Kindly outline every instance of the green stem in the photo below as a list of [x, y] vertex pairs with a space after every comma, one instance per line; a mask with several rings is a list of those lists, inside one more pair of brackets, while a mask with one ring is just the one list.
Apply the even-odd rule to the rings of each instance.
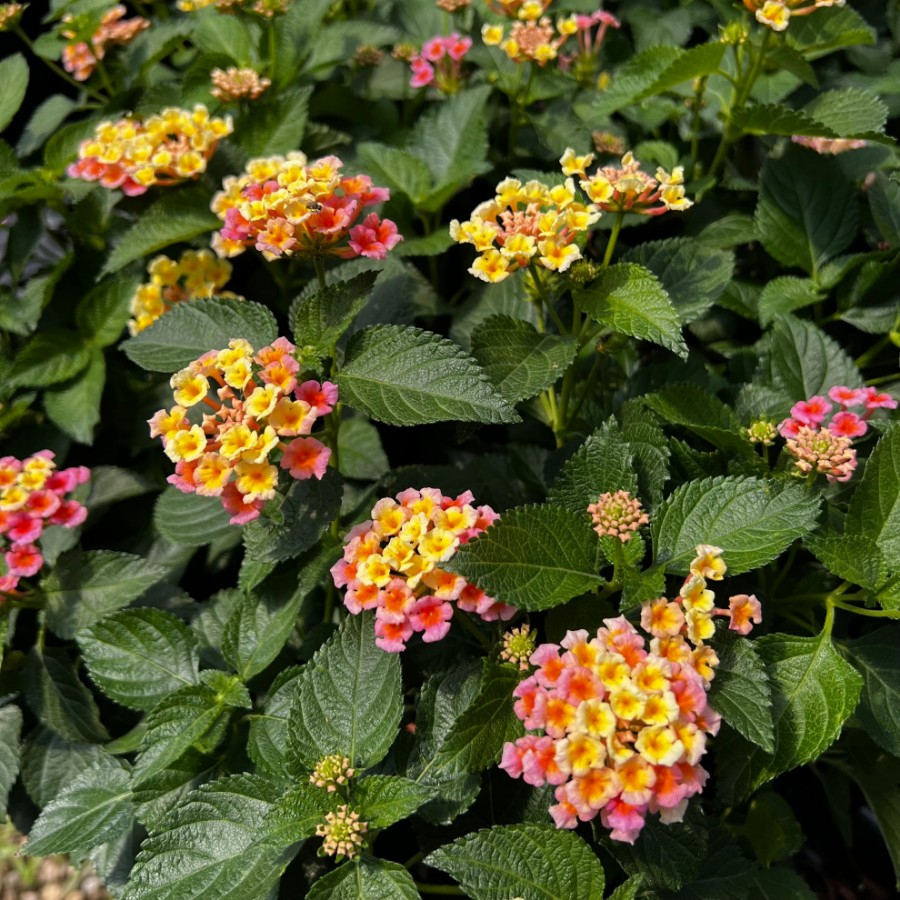
[[862, 616], [881, 618], [900, 619], [900, 609], [886, 609], [876, 610], [852, 606], [839, 600], [833, 599], [829, 601], [829, 609], [841, 609]]
[[854, 365], [858, 368], [862, 368], [869, 364], [884, 348], [891, 344], [890, 335], [886, 335], [877, 341], [866, 351], [862, 354], [854, 361]]
[[898, 377], [897, 372], [889, 375], [878, 377], [879, 378], [870, 379], [865, 382], [866, 386], [875, 386], [896, 381]]
[[623, 216], [623, 212], [619, 211], [616, 216], [608, 241], [606, 250], [602, 264], [603, 268], [609, 267], [622, 225]]
[[327, 285], [325, 273], [325, 263], [323, 257], [317, 256], [313, 258], [314, 266], [320, 290], [323, 292], [327, 291]]
[[102, 59], [98, 58], [96, 64], [96, 70], [103, 85], [104, 89], [109, 96], [113, 96], [115, 93], [115, 89], [106, 69]]
[[408, 869], [419, 862], [427, 855], [425, 851], [419, 851], [403, 863], [402, 864], [404, 868]]
[[694, 93], [692, 122], [691, 127], [690, 166], [691, 178], [698, 178], [697, 170], [699, 151], [699, 135], [702, 122], [702, 106], [708, 77], [703, 77], [698, 80], [697, 88]]
[[549, 314], [560, 334], [565, 335], [569, 333], [556, 311], [547, 294], [538, 268], [534, 262], [529, 262], [529, 270], [536, 288], [540, 302]]

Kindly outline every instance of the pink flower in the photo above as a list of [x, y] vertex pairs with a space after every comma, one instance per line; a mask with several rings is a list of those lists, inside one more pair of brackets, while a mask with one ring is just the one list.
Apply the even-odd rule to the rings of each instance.
[[421, 53], [421, 57], [430, 62], [436, 62], [444, 57], [446, 51], [445, 44], [445, 40], [442, 36], [437, 36], [426, 41], [423, 45]]
[[404, 239], [398, 232], [396, 224], [388, 219], [380, 220], [377, 214], [371, 213], [361, 224], [350, 229], [349, 233], [350, 237], [349, 246], [358, 255], [373, 259], [386, 259], [387, 252]]
[[455, 61], [461, 60], [472, 46], [472, 40], [469, 36], [461, 37], [458, 33], [454, 32], [446, 39], [444, 45], [448, 55]]
[[288, 469], [292, 477], [299, 480], [304, 480], [313, 477], [320, 480], [324, 477], [332, 451], [313, 437], [302, 437], [294, 440], [287, 446], [280, 463], [281, 468]]
[[328, 381], [321, 383], [310, 380], [302, 383], [295, 391], [295, 396], [315, 409], [318, 416], [323, 416], [331, 412], [338, 401], [338, 386]]
[[787, 418], [778, 425], [778, 431], [784, 438], [795, 438], [798, 436], [801, 423], [793, 418]]
[[10, 517], [7, 532], [9, 539], [15, 544], [33, 544], [39, 539], [43, 530], [43, 521], [39, 518], [33, 518], [25, 512], [19, 512]]
[[867, 398], [867, 393], [866, 389], [853, 389], [843, 386], [834, 386], [829, 390], [828, 395], [832, 400], [839, 404], [844, 408], [861, 405], [865, 403]]
[[411, 62], [412, 76], [410, 80], [410, 86], [414, 88], [419, 88], [428, 86], [434, 81], [435, 73], [434, 67], [428, 62], [420, 57], [416, 57]]
[[83, 523], [87, 516], [87, 508], [75, 500], [68, 500], [63, 502], [49, 520], [53, 525], [60, 525], [67, 528], [73, 528]]
[[832, 433], [849, 437], [858, 437], [865, 434], [868, 427], [866, 422], [856, 414], [848, 411], [841, 411], [833, 416], [829, 428]]
[[796, 403], [791, 409], [791, 414], [794, 419], [805, 425], [816, 425], [821, 423], [832, 407], [823, 396], [813, 396], [807, 400]]
[[243, 525], [258, 518], [264, 504], [263, 500], [255, 500], [250, 503], [244, 503], [244, 497], [238, 490], [235, 482], [229, 482], [225, 486], [220, 497], [223, 507], [231, 516], [229, 523], [233, 525]]
[[[19, 582], [19, 576], [15, 575], [7, 574], [0, 577], [0, 592], [7, 593], [11, 593], [15, 591]], [[2, 598], [0, 598], [0, 602], [2, 602]]]
[[401, 623], [392, 623], [376, 618], [375, 625], [376, 645], [387, 652], [401, 652], [405, 649], [405, 645], [413, 633], [413, 629], [407, 620]]
[[635, 805], [629, 804], [618, 798], [609, 801], [601, 811], [601, 819], [605, 827], [612, 830], [610, 836], [613, 840], [617, 840], [633, 844], [644, 825], [644, 819], [647, 809], [646, 805]]
[[5, 554], [6, 563], [9, 575], [26, 577], [30, 577], [38, 572], [43, 564], [43, 557], [36, 545], [32, 544], [18, 544]]
[[[51, 516], [56, 512], [62, 502], [58, 493], [50, 489], [34, 491], [30, 494], [26, 503], [26, 507], [29, 513], [33, 516], [44, 518]], [[62, 491], [63, 494], [68, 491]], [[52, 480], [52, 476], [48, 481]]]
[[759, 624], [762, 620], [761, 604], [755, 595], [740, 594], [732, 596], [729, 600], [730, 623], [728, 628], [746, 636], [752, 629], [754, 623]]
[[423, 633], [423, 642], [434, 642], [442, 639], [449, 632], [453, 609], [450, 604], [433, 596], [426, 595], [414, 603], [409, 614], [409, 620], [414, 631]]
[[873, 410], [879, 408], [896, 409], [898, 405], [898, 401], [889, 394], [885, 392], [879, 393], [874, 387], [868, 387], [864, 389], [866, 396], [865, 402], [867, 410]]

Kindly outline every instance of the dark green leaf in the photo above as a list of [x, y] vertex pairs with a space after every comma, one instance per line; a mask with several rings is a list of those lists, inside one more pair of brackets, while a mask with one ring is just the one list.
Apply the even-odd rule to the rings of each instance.
[[96, 347], [105, 347], [115, 343], [120, 338], [130, 316], [130, 304], [139, 283], [137, 279], [118, 277], [105, 280], [93, 288], [79, 303], [74, 312], [79, 331]]
[[873, 539], [857, 535], [845, 535], [812, 536], [805, 539], [805, 544], [823, 565], [834, 575], [870, 590], [877, 590], [881, 585], [886, 574], [883, 554]]
[[44, 396], [44, 405], [47, 415], [58, 428], [78, 442], [89, 445], [93, 443], [94, 429], [100, 419], [100, 404], [106, 380], [106, 365], [102, 349], [93, 349], [87, 367], [71, 380], [49, 388]]
[[417, 809], [431, 798], [431, 791], [426, 787], [408, 779], [396, 776], [374, 775], [363, 778], [354, 784], [352, 807], [360, 813], [360, 818], [368, 823], [370, 828], [385, 828], [413, 814]]
[[188, 547], [201, 546], [222, 538], [232, 533], [232, 527], [229, 523], [229, 515], [223, 508], [221, 502], [218, 498], [183, 493], [176, 488], [170, 486], [161, 493], [155, 505], [153, 518], [154, 526], [159, 533], [174, 544]]
[[759, 297], [758, 308], [760, 322], [764, 327], [777, 318], [821, 301], [823, 298], [813, 281], [790, 276], [785, 276], [770, 280], [764, 287]]
[[757, 858], [763, 866], [768, 867], [773, 863], [784, 860], [798, 852], [805, 841], [805, 837], [789, 803], [773, 790], [765, 790], [757, 794], [750, 803], [744, 823], [739, 826], [732, 826], [731, 831], [749, 841]]
[[405, 868], [399, 864], [364, 855], [357, 860], [347, 862], [316, 881], [307, 895], [308, 900], [418, 900], [419, 894], [412, 878]]
[[122, 344], [122, 349], [131, 360], [145, 369], [169, 373], [185, 367], [210, 349], [225, 349], [231, 340], [241, 338], [246, 340], [257, 350], [273, 342], [278, 336], [277, 324], [271, 312], [260, 304], [227, 298], [197, 300], [179, 305], [142, 332]]
[[8, 705], [0, 708], [0, 813], [5, 819], [9, 792], [19, 773], [21, 752], [20, 739], [22, 723], [22, 712], [16, 705]]
[[290, 710], [298, 691], [300, 675], [304, 669], [298, 667], [292, 667], [281, 671], [269, 689], [262, 712], [251, 720], [247, 751], [251, 758], [261, 770], [280, 775], [287, 769], [289, 721]]
[[312, 92], [310, 84], [290, 88], [264, 103], [251, 105], [246, 115], [242, 117], [233, 137], [233, 142], [252, 158], [295, 151], [301, 144], [307, 123], [309, 102]]
[[601, 580], [597, 573], [599, 542], [585, 517], [556, 505], [522, 507], [508, 511], [484, 533], [460, 548], [444, 567], [464, 577], [497, 599], [527, 610], [549, 609], [598, 586]]
[[73, 331], [58, 329], [48, 329], [36, 334], [19, 352], [5, 377], [5, 388], [45, 387], [67, 381], [86, 368], [91, 358], [91, 349], [82, 336]]
[[4, 89], [0, 98], [0, 131], [4, 130], [18, 111], [24, 99], [29, 80], [29, 67], [21, 53], [15, 53], [0, 61], [0, 84], [4, 84]]
[[342, 419], [338, 436], [338, 445], [341, 474], [348, 478], [370, 481], [376, 481], [390, 469], [390, 465], [382, 445], [378, 430], [373, 424], [360, 417]]

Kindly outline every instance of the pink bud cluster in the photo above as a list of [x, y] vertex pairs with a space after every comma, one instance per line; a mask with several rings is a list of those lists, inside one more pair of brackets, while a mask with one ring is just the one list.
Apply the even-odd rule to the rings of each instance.
[[854, 150], [865, 148], [869, 143], [863, 139], [848, 139], [804, 136], [793, 135], [792, 142], [813, 150], [821, 155], [836, 155]]
[[387, 652], [401, 652], [414, 633], [421, 633], [425, 642], [440, 641], [449, 632], [454, 602], [459, 609], [477, 614], [485, 621], [508, 620], [515, 612], [514, 608], [496, 600], [461, 577], [442, 569], [439, 565], [450, 559], [459, 547], [483, 532], [499, 516], [488, 506], [474, 506], [474, 496], [468, 490], [455, 498], [445, 496], [437, 489], [425, 488], [419, 490], [409, 489], [397, 494], [396, 499], [382, 498], [372, 509], [372, 518], [352, 528], [346, 536], [343, 558], [331, 568], [335, 586], [347, 588], [344, 598], [345, 607], [355, 615], [366, 609], [375, 609], [376, 644]]
[[[721, 716], [708, 704], [707, 693], [719, 658], [687, 627], [686, 600], [670, 603], [665, 597], [644, 606], [640, 627], [651, 636], [650, 642], [623, 616], [607, 619], [592, 638], [586, 630], [569, 631], [560, 644], [541, 644], [529, 657], [535, 671], [515, 688], [515, 712], [531, 733], [505, 745], [500, 766], [512, 777], [520, 777], [533, 786], [554, 785], [557, 803], [548, 810], [558, 828], [572, 828], [599, 815], [613, 840], [634, 843], [649, 814], [658, 814], [664, 824], [682, 821], [690, 797], [702, 790], [709, 775], [699, 763], [706, 752], [707, 735], [717, 734]], [[725, 568], [716, 548], [700, 545], [688, 580], [720, 577]]]
[[[898, 404], [891, 395], [870, 387], [856, 389], [843, 386], [833, 386], [827, 396], [840, 408], [827, 420], [834, 407], [824, 396], [816, 395], [791, 407], [791, 415], [779, 424], [778, 431], [786, 440], [786, 449], [795, 460], [795, 465], [800, 476], [815, 472], [825, 474], [829, 481], [848, 481], [857, 465], [856, 451], [851, 445], [852, 439], [865, 435], [868, 429], [867, 421], [877, 409], [896, 409]], [[861, 415], [850, 410], [857, 407], [865, 407]]]
[[90, 471], [81, 465], [56, 471], [55, 454], [49, 450], [42, 450], [23, 460], [10, 456], [0, 458], [0, 548], [4, 549], [6, 573], [0, 576], [0, 592], [16, 591], [20, 578], [35, 576], [45, 561], [38, 545], [45, 527], [52, 524], [72, 529], [85, 521], [87, 509], [76, 500], [68, 497], [78, 485], [86, 483], [90, 477]]
[[595, 531], [601, 536], [615, 537], [623, 543], [629, 541], [633, 533], [640, 527], [649, 523], [649, 516], [643, 510], [640, 500], [631, 496], [628, 491], [621, 490], [614, 492], [608, 492], [601, 494], [596, 503], [588, 505], [587, 511], [591, 514]]
[[[300, 366], [294, 355], [296, 347], [284, 337], [256, 352], [246, 340], [234, 339], [224, 351], [212, 350], [171, 377], [176, 406], [158, 411], [149, 421], [151, 437], [161, 437], [166, 454], [177, 466], [168, 481], [183, 492], [219, 497], [225, 510], [231, 514], [230, 524], [241, 525], [258, 518], [265, 501], [275, 496], [279, 473], [271, 458], [280, 453], [280, 467], [296, 479], [323, 478], [332, 451], [310, 435], [317, 419], [331, 412], [338, 398], [337, 386], [329, 382], [307, 381], [300, 383], [298, 377]], [[189, 419], [191, 408], [206, 405], [210, 411]], [[210, 379], [214, 384], [215, 400], [210, 394]]]
[[225, 222], [221, 232], [214, 237], [213, 247], [220, 256], [234, 256], [253, 246], [267, 259], [296, 255], [319, 258], [329, 255], [345, 258], [364, 257], [381, 260], [403, 239], [392, 221], [371, 213], [358, 223], [363, 210], [389, 199], [388, 188], [375, 187], [367, 175], [341, 175], [342, 161], [335, 156], [326, 156], [309, 163], [304, 153], [296, 152], [284, 157], [251, 160], [243, 176], [226, 178], [222, 191], [215, 195], [211, 209]]
[[410, 59], [412, 75], [409, 86], [416, 88], [426, 87], [433, 84], [441, 92], [449, 94], [457, 91], [461, 82], [462, 61], [472, 44], [471, 37], [461, 37], [459, 33], [455, 32], [447, 36], [437, 36], [428, 40], [423, 44], [421, 52]]
[[99, 60], [104, 58], [107, 46], [116, 45], [123, 46], [129, 43], [142, 31], [150, 27], [150, 20], [139, 16], [128, 19], [124, 18], [127, 11], [124, 5], [117, 4], [103, 15], [99, 25], [90, 38], [90, 43], [78, 39], [77, 18], [71, 15], [64, 15], [62, 22], [68, 26], [61, 31], [62, 36], [73, 41], [63, 48], [62, 55], [63, 67], [78, 81], [86, 81], [93, 72]]

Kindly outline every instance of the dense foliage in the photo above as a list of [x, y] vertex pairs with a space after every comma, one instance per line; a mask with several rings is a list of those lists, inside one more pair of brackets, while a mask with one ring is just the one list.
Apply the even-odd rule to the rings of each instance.
[[900, 874], [900, 471], [900, 303], [900, 160], [887, 121], [900, 112], [900, 5], [894, 0], [611, 0], [603, 10], [590, 0], [188, 0], [176, 3], [51, 0], [49, 6], [1, 4], [0, 215], [5, 251], [0, 281], [0, 796], [33, 857], [62, 853], [93, 864], [113, 896], [129, 900], [471, 897], [475, 900], [813, 897], [865, 885], [888, 896]]

